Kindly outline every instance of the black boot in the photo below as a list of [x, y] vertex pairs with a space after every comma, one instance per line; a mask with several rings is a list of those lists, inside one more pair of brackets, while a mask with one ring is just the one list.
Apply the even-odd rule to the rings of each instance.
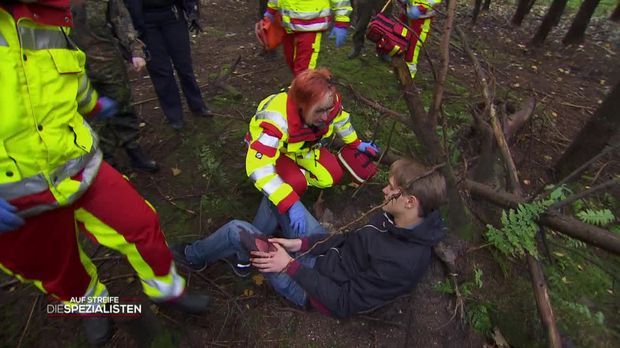
[[359, 56], [361, 52], [362, 48], [362, 46], [355, 45], [354, 47], [348, 56], [348, 59], [353, 59]]
[[196, 110], [192, 110], [192, 112], [195, 116], [202, 117], [212, 117], [214, 116], [210, 109], [205, 105], [205, 106], [200, 109]]
[[202, 294], [191, 294], [186, 291], [180, 296], [176, 298], [170, 300], [159, 302], [160, 301], [155, 301], [158, 305], [174, 309], [184, 313], [191, 314], [200, 314], [204, 313], [209, 309], [210, 301], [209, 296]]
[[131, 165], [133, 168], [151, 173], [155, 173], [159, 170], [159, 166], [154, 160], [144, 153], [139, 145], [134, 145], [125, 148], [127, 154], [131, 161]]
[[93, 346], [98, 347], [102, 346], [108, 342], [112, 337], [114, 332], [113, 329], [112, 320], [107, 317], [88, 317], [83, 319], [82, 323], [83, 325], [84, 333], [89, 344]]

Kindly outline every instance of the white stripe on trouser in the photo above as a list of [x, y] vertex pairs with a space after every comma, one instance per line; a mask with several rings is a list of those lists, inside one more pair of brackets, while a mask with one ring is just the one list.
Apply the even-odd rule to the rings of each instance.
[[142, 279], [142, 282], [151, 287], [156, 288], [161, 296], [157, 297], [156, 300], [163, 301], [174, 298], [179, 297], [183, 293], [185, 286], [185, 282], [183, 278], [179, 276], [177, 272], [174, 264], [172, 264], [170, 269], [170, 273], [168, 273], [172, 275], [172, 281], [169, 283], [163, 282], [156, 279]]

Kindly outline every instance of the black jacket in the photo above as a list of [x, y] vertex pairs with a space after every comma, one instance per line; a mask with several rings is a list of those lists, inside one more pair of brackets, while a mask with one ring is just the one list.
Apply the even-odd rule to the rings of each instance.
[[318, 256], [314, 268], [308, 268], [295, 261], [287, 268], [287, 273], [302, 286], [312, 300], [320, 302], [335, 317], [344, 317], [380, 306], [391, 300], [412, 290], [430, 264], [432, 249], [445, 235], [444, 226], [438, 212], [434, 211], [412, 229], [407, 229], [396, 227], [390, 216], [385, 213], [375, 215], [368, 224], [350, 233], [336, 235], [321, 243], [316, 236], [312, 240], [308, 239], [303, 241], [302, 247], [317, 244], [310, 254]]

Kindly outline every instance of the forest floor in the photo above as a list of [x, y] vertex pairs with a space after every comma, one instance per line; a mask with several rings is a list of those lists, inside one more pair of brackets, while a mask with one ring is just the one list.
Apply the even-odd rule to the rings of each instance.
[[[449, 241], [459, 252], [460, 280], [466, 287], [467, 315], [455, 311], [454, 296], [444, 289], [449, 279], [440, 262], [436, 261], [413, 293], [373, 312], [340, 321], [316, 313], [297, 310], [276, 295], [256, 272], [248, 279], [236, 278], [224, 264], [216, 264], [198, 275], [185, 273], [191, 290], [210, 294], [214, 308], [206, 315], [188, 316], [150, 305], [162, 329], [157, 340], [157, 346], [212, 347], [244, 346], [347, 347], [453, 347], [497, 345], [503, 335], [512, 346], [545, 345], [524, 263], [504, 260], [484, 245], [468, 245], [452, 236]], [[131, 75], [137, 111], [141, 119], [142, 145], [163, 167], [158, 174], [133, 173], [119, 150], [119, 167], [128, 174], [138, 190], [158, 209], [168, 242], [191, 241], [207, 235], [232, 218], [251, 220], [261, 196], [245, 176], [243, 135], [259, 101], [289, 84], [292, 77], [280, 52], [265, 55], [257, 45], [253, 30], [257, 14], [256, 3], [238, 0], [203, 0], [204, 33], [192, 39], [195, 72], [209, 105], [218, 114], [212, 119], [194, 118], [188, 112], [186, 128], [178, 134], [165, 123], [146, 72]], [[533, 95], [538, 103], [532, 118], [518, 134], [511, 148], [525, 188], [530, 191], [552, 181], [548, 170], [594, 111], [619, 76], [619, 29], [602, 19], [594, 22], [588, 33], [588, 42], [581, 46], [562, 47], [560, 30], [553, 31], [543, 48], [531, 51], [525, 47], [539, 22], [536, 10], [519, 29], [508, 24], [513, 7], [492, 7], [491, 12], [482, 14], [474, 28], [469, 23], [469, 9], [461, 6], [457, 20], [487, 71], [492, 72], [497, 97], [516, 105]], [[341, 86], [345, 108], [351, 112], [355, 128], [364, 139], [377, 135], [377, 143], [386, 146], [393, 122], [354, 99], [351, 89], [399, 112], [407, 112], [390, 66], [379, 60], [368, 42], [360, 59], [347, 60], [350, 43], [339, 49], [325, 37], [318, 65], [330, 67]], [[55, 318], [45, 315], [46, 298], [33, 287], [14, 283], [4, 276], [0, 285], [0, 346], [68, 347], [86, 345], [76, 318]], [[474, 72], [454, 33], [444, 109], [451, 136], [450, 147], [457, 161], [469, 162], [477, 153], [469, 138], [470, 110], [473, 103], [482, 101]], [[327, 222], [340, 227], [382, 200], [381, 190], [388, 168], [382, 168], [380, 174], [351, 200], [356, 188], [346, 184], [324, 191], [325, 204], [337, 217]], [[113, 252], [89, 244], [86, 249], [92, 255], [111, 293], [125, 298], [144, 298], [128, 263]], [[582, 344], [591, 340], [601, 346], [611, 346], [620, 331], [618, 300], [612, 285], [607, 305], [591, 303], [591, 311], [604, 310], [612, 334], [587, 338], [588, 333], [572, 332], [568, 318], [558, 317], [568, 339]], [[108, 347], [137, 346], [132, 334], [144, 329], [140, 320], [115, 320], [119, 328]], [[390, 147], [395, 154], [418, 154], [420, 149], [413, 135], [402, 126], [396, 124]], [[428, 59], [421, 56], [416, 83], [426, 104], [431, 100], [433, 80]], [[427, 46], [430, 61], [438, 69], [438, 45], [444, 18], [437, 19]], [[225, 83], [239, 92], [214, 87], [213, 82], [227, 71], [239, 56], [241, 60]], [[318, 190], [310, 190], [303, 199], [309, 206], [318, 198]], [[494, 339], [473, 329], [496, 327]], [[589, 185], [599, 181], [600, 173], [589, 173]]]

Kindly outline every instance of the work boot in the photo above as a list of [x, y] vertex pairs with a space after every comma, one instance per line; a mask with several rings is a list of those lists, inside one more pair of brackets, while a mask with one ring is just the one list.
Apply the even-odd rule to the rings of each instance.
[[176, 121], [169, 121], [170, 126], [175, 130], [177, 131], [181, 131], [184, 127], [184, 121], [182, 120], [178, 120]]
[[352, 50], [348, 56], [348, 59], [352, 59], [356, 58], [360, 55], [362, 48], [362, 46], [359, 46], [355, 45]]
[[188, 243], [174, 243], [170, 244], [169, 248], [173, 256], [174, 261], [178, 264], [187, 268], [193, 271], [198, 272], [203, 271], [207, 266], [206, 261], [199, 264], [193, 263], [187, 259], [185, 251], [190, 244]]
[[98, 347], [102, 346], [108, 342], [112, 337], [114, 332], [112, 320], [108, 317], [87, 317], [82, 320], [82, 323], [85, 335], [89, 344], [93, 346]]
[[139, 145], [133, 145], [135, 146], [126, 147], [125, 150], [127, 154], [130, 159], [131, 165], [134, 169], [136, 169], [151, 173], [156, 173], [159, 169], [159, 167], [155, 160], [154, 160], [144, 153], [142, 149]]
[[200, 109], [196, 110], [192, 110], [193, 115], [199, 117], [204, 117], [209, 118], [214, 116], [210, 109], [205, 105]]
[[186, 291], [183, 294], [176, 298], [164, 301], [153, 301], [160, 306], [167, 307], [188, 314], [200, 314], [205, 313], [208, 309], [210, 304], [210, 300], [208, 296], [203, 294], [191, 294]]

